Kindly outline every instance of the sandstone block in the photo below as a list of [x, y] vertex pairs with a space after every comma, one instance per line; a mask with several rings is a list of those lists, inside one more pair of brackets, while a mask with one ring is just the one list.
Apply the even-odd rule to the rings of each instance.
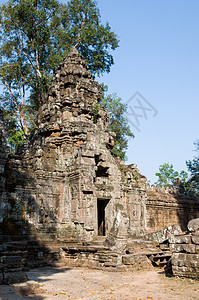
[[174, 242], [172, 243], [176, 242], [172, 240], [174, 235], [178, 235], [182, 233], [182, 229], [181, 229], [180, 225], [172, 225], [167, 228], [163, 230], [152, 233], [147, 236], [149, 240], [156, 241], [159, 243], [162, 243], [168, 240], [170, 241], [168, 242]]
[[184, 261], [184, 266], [190, 268], [191, 268], [192, 264], [192, 262], [191, 258]]
[[198, 255], [199, 253], [199, 245], [196, 245], [196, 250], [195, 251]]
[[21, 271], [17, 272], [4, 272], [3, 275], [3, 283], [6, 284], [11, 284], [16, 283], [25, 282], [27, 281], [27, 277], [25, 273]]
[[187, 226], [189, 231], [193, 232], [194, 231], [199, 230], [199, 218], [195, 218], [197, 219], [194, 219], [190, 221], [189, 221]]
[[[172, 266], [178, 267], [177, 266], [179, 265], [180, 261], [179, 261], [173, 257], [172, 258]], [[182, 266], [182, 261], [181, 264]]]
[[195, 244], [199, 245], [199, 235], [196, 235], [192, 236], [192, 242]]
[[182, 244], [183, 248], [183, 252], [184, 251], [188, 253], [195, 253], [196, 251], [196, 246], [193, 244]]
[[174, 275], [176, 275], [176, 274], [178, 271], [178, 266], [176, 266], [172, 265], [172, 270]]
[[170, 251], [175, 252], [182, 252], [191, 253], [195, 253], [196, 249], [195, 245], [193, 244], [170, 244]]
[[180, 235], [178, 236], [179, 235], [173, 237], [173, 238], [175, 242], [175, 243], [180, 244], [187, 244], [191, 243], [191, 236], [189, 235]]
[[184, 266], [184, 262], [182, 261], [178, 261], [178, 266], [180, 267]]
[[181, 244], [170, 244], [169, 247], [170, 247], [170, 251], [173, 252], [181, 252], [183, 249]]
[[176, 265], [177, 266], [179, 262], [184, 262], [185, 258], [186, 260], [186, 255], [188, 254], [182, 253], [172, 253], [172, 259], [171, 257], [172, 261], [172, 265]]
[[183, 267], [178, 267], [178, 271], [181, 272], [187, 272], [189, 269], [185, 266], [181, 266]]
[[125, 265], [131, 265], [135, 264], [135, 256], [133, 255], [123, 255], [122, 258], [122, 263]]

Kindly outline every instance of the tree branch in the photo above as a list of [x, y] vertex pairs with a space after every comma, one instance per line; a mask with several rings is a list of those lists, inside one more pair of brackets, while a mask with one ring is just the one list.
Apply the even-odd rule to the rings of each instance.
[[38, 74], [41, 79], [42, 75], [40, 71], [40, 67], [38, 57], [36, 51], [34, 51], [36, 63], [37, 67], [36, 68]]
[[81, 41], [81, 32], [84, 26], [85, 22], [85, 20], [83, 20], [81, 27], [79, 30], [79, 32], [77, 38], [77, 42], [74, 47], [75, 49]]
[[37, 72], [37, 70], [34, 65], [30, 58], [23, 49], [22, 53], [26, 56], [32, 67], [35, 72], [36, 74]]
[[18, 110], [19, 112], [20, 110], [20, 108], [11, 90], [11, 89], [8, 84], [6, 80], [2, 77], [5, 84], [10, 93], [14, 103], [16, 106]]

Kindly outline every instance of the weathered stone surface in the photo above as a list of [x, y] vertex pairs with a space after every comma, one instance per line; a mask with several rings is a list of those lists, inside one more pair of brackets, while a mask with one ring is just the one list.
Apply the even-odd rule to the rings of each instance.
[[[117, 241], [118, 247], [128, 236], [144, 234], [146, 227], [146, 178], [140, 174], [135, 164], [127, 166], [119, 159], [112, 157], [111, 150], [114, 145], [114, 133], [108, 131], [109, 114], [99, 103], [101, 96], [101, 86], [94, 81], [82, 56], [74, 49], [59, 67], [54, 77], [48, 92], [48, 97], [45, 104], [40, 107], [38, 115], [38, 130], [22, 148], [17, 155], [10, 156], [6, 168], [6, 194], [2, 202], [4, 210], [1, 214], [2, 224], [6, 230], [14, 232], [18, 228], [23, 228], [23, 232], [27, 235], [33, 232], [50, 234], [54, 232], [55, 238], [60, 238], [66, 242], [82, 242], [92, 240], [99, 235], [106, 236], [115, 225], [114, 221], [118, 218], [118, 214], [125, 215], [128, 222], [119, 226]], [[7, 227], [8, 219], [11, 224]]]
[[[82, 56], [78, 54], [77, 49], [73, 49], [69, 55], [59, 67], [53, 78], [46, 101], [40, 108], [38, 114], [38, 128], [17, 154], [8, 156], [8, 148], [6, 147], [5, 130], [1, 130], [0, 165], [0, 242], [5, 244], [6, 251], [27, 250], [27, 256], [26, 267], [36, 267], [56, 263], [65, 256], [65, 262], [73, 266], [117, 267], [121, 265], [127, 241], [145, 234], [146, 230], [150, 232], [167, 227], [173, 224], [184, 224], [184, 219], [188, 219], [199, 211], [199, 204], [197, 200], [184, 192], [178, 185], [173, 189], [164, 189], [146, 186], [146, 177], [141, 175], [135, 164], [127, 166], [119, 159], [112, 156], [111, 150], [114, 146], [114, 133], [108, 131], [109, 113], [100, 105], [101, 91], [100, 85], [94, 81]], [[175, 234], [181, 234], [180, 226], [171, 226], [165, 230], [151, 235], [149, 239], [163, 242]], [[8, 263], [11, 258], [7, 258], [7, 268], [4, 272], [16, 272], [22, 270], [19, 261]], [[107, 236], [106, 243], [100, 247], [86, 247], [90, 242], [94, 242], [99, 237]], [[3, 126], [0, 111], [0, 127]]]
[[9, 270], [8, 272], [4, 272], [3, 277], [3, 284], [11, 284], [16, 283], [25, 282], [27, 281], [27, 277], [25, 273], [23, 271], [19, 271], [13, 272], [12, 268], [9, 273]]
[[5, 209], [3, 202], [3, 200], [5, 197], [5, 177], [4, 172], [5, 166], [7, 159], [9, 151], [9, 147], [7, 147], [6, 138], [6, 129], [4, 123], [3, 117], [3, 113], [1, 109], [0, 110], [0, 226], [3, 219], [2, 217], [2, 213]]
[[199, 243], [198, 236], [193, 232], [190, 234], [186, 234], [178, 236], [172, 236], [169, 240], [169, 246], [172, 253], [171, 262], [171, 264], [173, 275], [177, 276], [195, 278], [199, 278], [199, 246], [198, 241]]
[[4, 284], [8, 284], [22, 282], [27, 281], [27, 277], [25, 273], [24, 272], [24, 264], [25, 266], [27, 252], [0, 251], [0, 272], [1, 276], [0, 278], [0, 282]]
[[110, 231], [107, 236], [106, 241], [105, 239], [104, 245], [107, 246], [120, 252], [124, 251], [126, 247], [128, 234], [129, 223], [129, 219], [128, 216], [120, 211], [118, 211], [112, 227]]
[[197, 235], [192, 235], [192, 237], [191, 238], [193, 243], [199, 245], [199, 236]]
[[188, 244], [191, 243], [191, 239], [192, 239], [191, 235], [174, 235], [170, 236], [168, 240], [169, 240], [169, 243], [184, 244], [184, 243]]
[[196, 253], [196, 246], [193, 244], [170, 244], [170, 251], [173, 252], [181, 252], [192, 253]]
[[172, 267], [173, 275], [175, 276], [186, 277], [195, 278], [199, 278], [199, 255], [197, 254], [193, 254], [177, 253], [173, 253], [172, 258]]
[[150, 260], [148, 259], [146, 255], [140, 254], [133, 254], [129, 255], [123, 255], [122, 258], [122, 263], [125, 265], [130, 266], [134, 268], [140, 268], [138, 267], [144, 268], [148, 268], [152, 266]]
[[194, 219], [190, 221], [189, 222], [187, 226], [189, 231], [193, 232], [194, 231], [199, 230], [199, 218], [195, 218], [197, 219]]
[[190, 193], [181, 190], [180, 186], [171, 187], [149, 186], [148, 184], [147, 191], [147, 199], [146, 203], [147, 219], [147, 233], [159, 231], [171, 225], [175, 224], [179, 224], [184, 232], [187, 230], [187, 224], [191, 219], [199, 217], [199, 200], [194, 197], [192, 193]]
[[152, 233], [146, 235], [146, 238], [151, 241], [155, 241], [159, 243], [162, 243], [170, 239], [170, 240], [175, 237], [173, 236], [176, 235], [182, 234], [182, 230], [180, 226], [181, 225], [172, 225], [160, 231], [159, 231]]

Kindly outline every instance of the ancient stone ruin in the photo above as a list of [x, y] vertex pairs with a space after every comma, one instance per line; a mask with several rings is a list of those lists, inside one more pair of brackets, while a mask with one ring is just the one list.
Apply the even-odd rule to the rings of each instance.
[[55, 75], [48, 93], [48, 98], [46, 102], [40, 109], [38, 119], [38, 131], [21, 151], [19, 155], [11, 158], [8, 163], [7, 172], [7, 190], [12, 191], [8, 201], [12, 201], [14, 205], [10, 215], [11, 219], [20, 225], [21, 220], [39, 230], [48, 231], [55, 230], [58, 236], [85, 241], [91, 240], [98, 235], [105, 236], [111, 229], [117, 214], [121, 212], [128, 215], [129, 221], [128, 234], [140, 234], [146, 230], [145, 216], [146, 186], [146, 177], [139, 175], [137, 180], [138, 171], [134, 165], [126, 166], [112, 156], [110, 151], [114, 145], [114, 133], [108, 132], [108, 123], [109, 117], [108, 113], [104, 108], [99, 106], [98, 102], [101, 96], [101, 88], [92, 78], [82, 57], [79, 53], [74, 49], [61, 65]]
[[25, 268], [50, 264], [61, 263], [69, 266], [114, 267], [132, 268], [136, 265], [149, 266], [151, 255], [164, 256], [163, 250], [151, 241], [146, 239], [146, 234], [159, 230], [174, 224], [179, 224], [183, 227], [191, 218], [199, 216], [199, 202], [191, 196], [186, 194], [177, 187], [171, 191], [147, 186], [146, 177], [142, 175], [134, 164], [128, 166], [119, 159], [112, 156], [111, 150], [114, 146], [114, 133], [108, 131], [109, 114], [99, 103], [101, 92], [100, 85], [94, 81], [82, 56], [73, 48], [69, 55], [59, 67], [50, 86], [46, 103], [40, 107], [38, 114], [38, 129], [23, 146], [17, 154], [7, 157], [8, 153], [5, 142], [5, 134], [1, 136], [2, 144], [0, 150], [0, 174], [1, 178], [0, 195], [1, 210], [0, 215], [1, 244], [3, 253], [12, 251], [16, 256], [26, 258]]
[[171, 263], [173, 275], [181, 277], [199, 278], [199, 218], [191, 220], [188, 224], [188, 228], [189, 232], [183, 234], [171, 236], [169, 239], [170, 250], [172, 253]]
[[170, 226], [174, 224], [179, 224], [184, 231], [188, 230], [187, 229], [187, 224], [190, 220], [199, 216], [199, 201], [194, 197], [192, 193], [186, 192], [179, 186], [169, 187], [153, 186], [147, 185], [147, 198], [146, 202], [147, 220], [147, 233], [152, 232], [159, 231]]

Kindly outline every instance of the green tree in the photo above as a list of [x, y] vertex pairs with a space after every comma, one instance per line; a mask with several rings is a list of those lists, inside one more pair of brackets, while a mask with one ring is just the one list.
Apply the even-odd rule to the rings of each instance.
[[3, 111], [4, 115], [4, 120], [7, 126], [6, 127], [10, 129], [7, 132], [7, 137], [11, 151], [14, 152], [18, 149], [18, 147], [22, 145], [26, 140], [24, 137], [24, 134], [18, 125], [18, 124], [11, 108], [10, 110], [5, 110]]
[[125, 114], [127, 111], [127, 105], [126, 105], [122, 103], [122, 99], [118, 97], [116, 93], [108, 95], [105, 94], [108, 90], [107, 86], [102, 85], [103, 94], [100, 103], [102, 105], [108, 110], [110, 114], [109, 125], [109, 131], [113, 131], [116, 135], [115, 140], [115, 147], [112, 149], [112, 153], [115, 157], [119, 157], [124, 160], [126, 159], [126, 151], [128, 147], [128, 137], [134, 137], [134, 136], [128, 124], [128, 120], [125, 118]]
[[155, 175], [158, 177], [158, 181], [154, 184], [164, 186], [173, 186], [178, 178], [180, 178], [183, 185], [186, 183], [188, 176], [187, 171], [186, 173], [183, 169], [179, 174], [179, 172], [174, 170], [173, 165], [168, 163], [165, 163], [159, 166], [159, 173], [158, 171]]
[[[35, 126], [36, 114], [39, 105], [45, 102], [47, 90], [52, 77], [59, 64], [68, 53], [71, 47], [75, 46], [87, 61], [90, 69], [94, 75], [110, 71], [113, 60], [110, 50], [115, 50], [118, 46], [118, 41], [117, 37], [108, 24], [102, 25], [100, 18], [100, 13], [95, 0], [70, 0], [65, 5], [56, 0], [9, 0], [6, 5], [0, 5], [0, 73], [1, 81], [4, 86], [4, 91], [1, 97], [1, 104], [7, 112], [7, 116], [12, 116], [11, 127], [9, 126], [10, 136], [14, 135], [17, 130], [25, 140], [31, 129]], [[11, 132], [13, 129], [13, 123], [15, 123], [15, 130]]]
[[76, 46], [80, 54], [82, 54], [87, 61], [89, 68], [93, 74], [101, 75], [105, 72], [110, 72], [110, 67], [114, 62], [113, 57], [110, 53], [110, 49], [115, 50], [118, 46], [119, 41], [115, 33], [111, 31], [111, 28], [108, 22], [105, 25], [101, 24], [100, 10], [97, 7], [97, 2], [94, 0], [70, 0], [66, 6], [63, 11], [62, 23], [67, 32], [68, 39], [67, 44], [71, 46]]
[[[187, 188], [195, 193], [196, 196], [199, 196], [199, 155], [197, 155], [197, 157], [196, 155], [192, 161], [190, 160], [186, 161], [186, 164], [190, 173], [191, 173], [191, 176], [187, 183]], [[199, 153], [199, 140], [198, 140], [193, 144], [196, 146], [196, 150], [197, 154]]]

